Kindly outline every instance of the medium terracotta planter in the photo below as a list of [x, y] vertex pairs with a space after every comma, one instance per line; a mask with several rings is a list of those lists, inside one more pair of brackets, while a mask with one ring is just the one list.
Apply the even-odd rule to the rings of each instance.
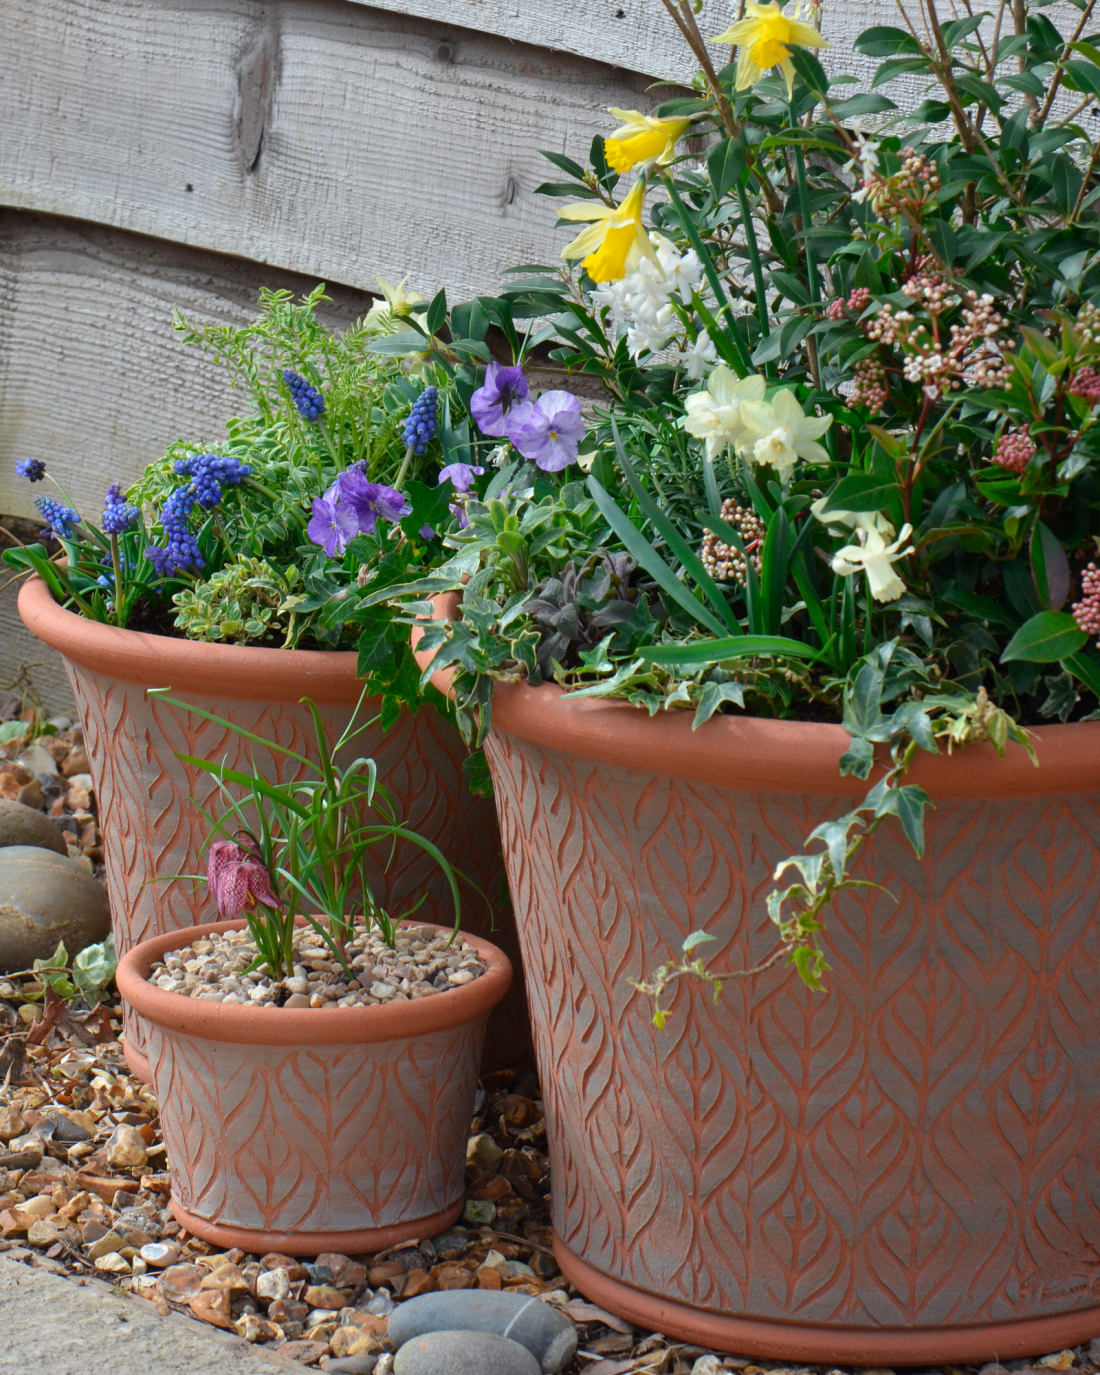
[[486, 941], [467, 936], [489, 968], [478, 980], [436, 997], [392, 1006], [310, 1009], [266, 1008], [211, 1003], [166, 992], [146, 982], [154, 961], [194, 939], [244, 925], [230, 921], [160, 935], [136, 945], [121, 961], [117, 978], [121, 994], [146, 1022], [153, 1079], [171, 1171], [173, 1213], [188, 1231], [207, 1241], [260, 1254], [274, 1249], [299, 1254], [376, 1252], [408, 1239], [435, 1235], [457, 1220], [463, 1205], [465, 1153], [483, 1038], [490, 1010], [506, 995], [513, 974], [507, 956]]
[[840, 727], [717, 716], [693, 734], [689, 712], [650, 717], [622, 703], [562, 700], [558, 688], [498, 685], [488, 749], [528, 984], [554, 1172], [555, 1251], [564, 1272], [587, 1297], [649, 1328], [715, 1348], [788, 1360], [887, 1366], [1000, 1360], [1066, 1348], [1100, 1333], [1100, 724], [1053, 725], [1035, 733], [1041, 768], [1013, 747], [1003, 761], [986, 745], [938, 760], [922, 754], [911, 776], [933, 795], [926, 859], [918, 861], [892, 827], [879, 832], [862, 871], [889, 891], [846, 895], [827, 923], [828, 993], [816, 996], [779, 968], [750, 982], [727, 981], [716, 1007], [702, 985], [680, 985], [663, 1033], [630, 983], [677, 954], [687, 933], [704, 927], [719, 939], [707, 949], [715, 969], [745, 968], [776, 948], [763, 903], [773, 867], [821, 820], [850, 806], [866, 787], [837, 773], [847, 736]]
[[[354, 652], [296, 651], [205, 643], [142, 633], [94, 623], [59, 607], [42, 581], [34, 576], [21, 588], [18, 610], [30, 630], [62, 654], [80, 716], [95, 789], [115, 936], [120, 955], [149, 937], [193, 926], [209, 909], [205, 884], [184, 880], [154, 882], [159, 877], [205, 872], [201, 848], [209, 829], [199, 808], [215, 800], [216, 785], [208, 775], [179, 761], [177, 752], [246, 768], [250, 757], [273, 776], [286, 776], [287, 761], [229, 730], [146, 695], [147, 687], [169, 687], [176, 696], [289, 748], [305, 752], [313, 738], [313, 720], [300, 699], [308, 695], [318, 704], [332, 739], [345, 727], [362, 691]], [[503, 867], [493, 803], [470, 794], [463, 775], [464, 747], [456, 730], [430, 707], [403, 714], [387, 732], [375, 725], [357, 738], [354, 752], [373, 755], [408, 824], [433, 842], [475, 887], [463, 886], [463, 927], [515, 948], [514, 917], [500, 901]], [[427, 892], [429, 910], [441, 911], [450, 894], [439, 868], [417, 846], [399, 846], [388, 870], [376, 869], [373, 888], [379, 901], [399, 913]], [[486, 1069], [514, 1063], [530, 1044], [524, 993], [518, 985], [494, 1014], [486, 1047]], [[128, 1007], [125, 1018], [127, 1060], [134, 1074], [151, 1083], [144, 1027]]]

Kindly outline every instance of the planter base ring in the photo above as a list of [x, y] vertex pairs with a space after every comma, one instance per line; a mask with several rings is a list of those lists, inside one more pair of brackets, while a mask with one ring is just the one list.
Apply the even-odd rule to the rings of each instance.
[[131, 1075], [142, 1083], [151, 1086], [153, 1082], [151, 1067], [147, 1056], [138, 1051], [127, 1038], [123, 1043], [123, 1054]]
[[600, 1272], [570, 1250], [555, 1233], [552, 1246], [564, 1276], [589, 1300], [651, 1331], [733, 1354], [820, 1364], [891, 1367], [973, 1364], [1033, 1356], [1076, 1346], [1100, 1334], [1100, 1306], [1044, 1317], [977, 1325], [915, 1329], [863, 1328], [780, 1322], [710, 1312], [646, 1292]]
[[172, 1213], [186, 1231], [204, 1241], [227, 1248], [236, 1247], [251, 1253], [282, 1252], [297, 1255], [316, 1255], [328, 1252], [352, 1255], [386, 1250], [408, 1241], [427, 1239], [443, 1233], [459, 1219], [463, 1209], [462, 1199], [437, 1214], [384, 1227], [344, 1231], [315, 1232], [301, 1231], [286, 1232], [264, 1231], [210, 1222], [187, 1211], [173, 1198], [169, 1199]]

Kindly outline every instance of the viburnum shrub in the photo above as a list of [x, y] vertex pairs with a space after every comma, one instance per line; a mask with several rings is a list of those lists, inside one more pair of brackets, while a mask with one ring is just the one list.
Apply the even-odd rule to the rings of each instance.
[[[520, 444], [445, 540], [454, 557], [401, 592], [423, 616], [428, 593], [462, 590], [462, 621], [428, 627], [431, 669], [453, 665], [459, 722], [473, 740], [489, 730], [493, 680], [556, 681], [569, 695], [619, 697], [649, 711], [690, 710], [699, 729], [716, 711], [842, 722], [852, 739], [840, 771], [868, 779], [877, 756], [887, 765], [860, 807], [811, 834], [812, 851], [784, 862], [798, 877], [767, 900], [781, 937], [771, 963], [788, 958], [814, 988], [827, 964], [816, 940], [825, 907], [851, 880], [852, 858], [884, 817], [895, 816], [919, 855], [928, 796], [903, 778], [913, 756], [981, 741], [1029, 748], [1029, 726], [1095, 718], [1100, 694], [1100, 130], [1088, 111], [1100, 94], [1100, 49], [1086, 33], [1095, 0], [1062, 32], [1042, 5], [1022, 4], [943, 22], [932, 0], [902, 0], [900, 25], [864, 31], [855, 49], [882, 59], [867, 91], [832, 73], [818, 6], [799, 14], [747, 0], [745, 17], [725, 30], [710, 6], [662, 0], [699, 64], [693, 92], [643, 112], [612, 110], [620, 126], [594, 141], [586, 161], [546, 154], [566, 179], [539, 189], [558, 200], [564, 264], [518, 269], [505, 293], [519, 319], [541, 318], [553, 363], [606, 386], [578, 445], [580, 470], [534, 474]], [[656, 996], [685, 974], [721, 980], [693, 951], [708, 936], [699, 932], [645, 987]], [[901, 110], [883, 93], [902, 79], [923, 84], [926, 98]]]

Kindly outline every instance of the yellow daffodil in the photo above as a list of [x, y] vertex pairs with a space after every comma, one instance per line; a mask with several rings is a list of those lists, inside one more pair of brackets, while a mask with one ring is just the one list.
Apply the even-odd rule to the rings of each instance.
[[736, 90], [749, 88], [775, 66], [781, 69], [787, 84], [788, 96], [793, 93], [794, 67], [790, 59], [790, 47], [830, 48], [814, 26], [797, 18], [800, 7], [796, 6], [794, 18], [785, 16], [777, 0], [764, 4], [746, 0], [746, 17], [710, 41], [741, 47], [736, 72]]
[[635, 267], [641, 256], [648, 257], [661, 271], [659, 261], [641, 220], [646, 184], [640, 178], [620, 206], [615, 207], [593, 202], [572, 203], [563, 207], [557, 212], [564, 220], [593, 222], [563, 249], [561, 256], [567, 259], [583, 258], [583, 266], [593, 280], [597, 282], [620, 280]]
[[385, 298], [385, 303], [379, 301], [372, 306], [364, 321], [366, 328], [371, 332], [387, 334], [395, 332], [398, 327], [397, 317], [407, 315], [411, 305], [424, 301], [425, 297], [414, 290], [405, 291], [406, 276], [396, 287], [380, 276], [376, 278]]
[[608, 112], [623, 123], [604, 143], [606, 163], [620, 175], [641, 164], [667, 166], [672, 159], [676, 142], [690, 126], [690, 121], [682, 119], [664, 119], [643, 115], [638, 112], [611, 107]]

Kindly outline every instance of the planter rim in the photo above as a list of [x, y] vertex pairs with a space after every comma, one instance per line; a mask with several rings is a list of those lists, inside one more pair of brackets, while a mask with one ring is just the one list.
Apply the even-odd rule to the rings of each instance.
[[[170, 951], [189, 945], [195, 940], [246, 926], [242, 920], [205, 924], [153, 937], [136, 945], [123, 958], [115, 975], [120, 994], [134, 1011], [165, 1030], [213, 1041], [262, 1046], [295, 1046], [370, 1043], [414, 1037], [461, 1026], [486, 1013], [504, 997], [512, 981], [512, 966], [506, 955], [489, 942], [468, 933], [461, 933], [488, 965], [486, 972], [474, 981], [439, 996], [387, 1006], [336, 1008], [276, 1008], [217, 1003], [188, 997], [157, 988], [146, 981], [154, 961]], [[437, 927], [447, 933], [451, 927]]]
[[[561, 753], [737, 789], [789, 794], [863, 797], [869, 782], [840, 774], [839, 761], [851, 741], [842, 725], [716, 714], [697, 731], [692, 729], [692, 711], [660, 711], [655, 717], [623, 700], [571, 698], [558, 685], [496, 682], [493, 691], [493, 729]], [[989, 743], [970, 745], [951, 756], [918, 751], [904, 781], [924, 786], [934, 800], [1041, 796], [1100, 791], [1100, 725], [1099, 721], [1046, 725], [1029, 731], [1040, 765], [1036, 768], [1023, 748], [1009, 743], [1003, 759]], [[452, 593], [433, 597], [433, 619], [460, 618], [460, 597]], [[446, 667], [431, 676], [434, 687], [451, 696], [455, 670]], [[423, 632], [414, 626], [411, 636], [414, 651]], [[422, 670], [428, 666], [430, 654], [416, 654]]]
[[295, 700], [307, 694], [320, 704], [356, 704], [364, 686], [357, 676], [356, 651], [291, 650], [196, 641], [121, 628], [91, 621], [58, 605], [43, 580], [35, 574], [19, 589], [18, 608], [23, 622], [39, 639], [84, 668], [120, 680], [170, 689], [176, 693], [207, 692], [215, 685], [221, 695], [250, 700]]

